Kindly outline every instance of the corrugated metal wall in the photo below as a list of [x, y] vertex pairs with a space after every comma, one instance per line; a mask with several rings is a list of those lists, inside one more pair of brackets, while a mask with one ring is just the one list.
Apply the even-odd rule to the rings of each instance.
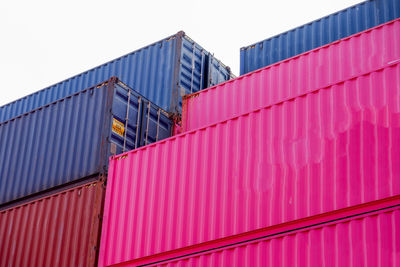
[[273, 65], [222, 84], [185, 97], [182, 118], [183, 130], [187, 131], [199, 128], [259, 108], [327, 86], [384, 66], [396, 60], [400, 60], [400, 19], [399, 19], [355, 35], [348, 38]]
[[100, 255], [101, 266], [114, 264], [252, 230], [400, 194], [400, 107], [398, 99], [400, 95], [400, 67], [399, 62], [386, 67], [291, 100], [286, 101], [204, 128], [174, 137], [113, 158], [110, 163]]
[[41, 191], [99, 173], [102, 169], [108, 154], [108, 143], [106, 139], [110, 133], [109, 121], [106, 121], [107, 114], [106, 110], [107, 102], [113, 96], [108, 94], [108, 85], [82, 91], [72, 96], [0, 124], [0, 158], [0, 205]]
[[21, 267], [40, 266], [95, 266], [99, 237], [99, 231], [101, 227], [100, 220], [102, 212], [102, 203], [104, 199], [104, 188], [102, 183], [97, 182], [84, 185], [5, 210], [0, 211], [0, 266], [4, 267], [15, 266]]
[[[97, 86], [83, 90], [73, 95], [0, 124], [0, 190], [0, 205], [12, 201], [58, 186], [68, 183], [75, 182], [86, 177], [100, 173], [107, 171], [108, 159], [115, 145], [114, 153], [119, 153], [133, 149], [141, 145], [147, 144], [171, 136], [172, 121], [155, 106], [121, 83], [113, 78], [108, 81]], [[115, 130], [115, 126], [120, 127], [122, 133]]]
[[[395, 267], [400, 266], [400, 229], [400, 208], [396, 207], [375, 212], [375, 213], [306, 228], [250, 242], [228, 246], [221, 249], [213, 250], [156, 264], [150, 264], [145, 266], [181, 266], [269, 266], [273, 267], [280, 266], [285, 267], [294, 266], [301, 267], [368, 266], [374, 267], [378, 266]], [[119, 267], [138, 266], [133, 264], [121, 264]]]
[[274, 63], [294, 56], [315, 48], [348, 36], [375, 26], [400, 17], [400, 1], [396, 0], [369, 0], [361, 3], [291, 30], [246, 47], [240, 49], [240, 75], [244, 74]]
[[[181, 102], [181, 94], [196, 92], [209, 86], [217, 84], [215, 80], [209, 81], [207, 76], [209, 70], [207, 61], [211, 59], [212, 55], [186, 36], [182, 31], [172, 36], [87, 71], [8, 104], [0, 107], [0, 122], [2, 122], [72, 94], [108, 79], [112, 76], [116, 76], [130, 87], [137, 91], [152, 102], [168, 112], [180, 112]], [[212, 72], [220, 72], [220, 77], [230, 78], [230, 70], [217, 60], [213, 62], [219, 62], [220, 68], [212, 68]]]

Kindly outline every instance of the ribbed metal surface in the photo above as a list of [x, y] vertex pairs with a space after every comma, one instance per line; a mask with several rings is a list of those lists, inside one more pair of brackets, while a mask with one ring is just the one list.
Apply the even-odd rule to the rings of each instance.
[[[388, 209], [371, 214], [321, 225], [281, 234], [255, 241], [228, 246], [224, 248], [194, 255], [158, 264], [151, 264], [145, 266], [166, 266], [170, 267], [177, 266], [265, 266], [273, 266], [324, 267], [347, 266], [396, 267], [400, 265], [400, 208]], [[119, 267], [138, 266], [131, 264], [123, 264]]]
[[386, 22], [400, 17], [400, 1], [396, 0], [369, 0], [343, 10], [283, 33], [246, 47], [240, 49], [240, 75], [244, 74], [274, 63], [297, 55], [315, 48], [332, 42]]
[[113, 158], [110, 162], [99, 262], [101, 266], [114, 264], [261, 228], [301, 218], [400, 194], [400, 105], [398, 100], [400, 95], [400, 62], [329, 87], [207, 127], [176, 136]]
[[[0, 124], [0, 205], [15, 200], [64, 184], [77, 181], [85, 177], [105, 172], [108, 164], [108, 157], [112, 152], [119, 153], [129, 150], [145, 144], [145, 137], [149, 143], [171, 136], [172, 123], [165, 112], [158, 112], [159, 108], [151, 104], [147, 106], [148, 101], [115, 79], [111, 79], [103, 84], [87, 89], [53, 103]], [[120, 124], [120, 129], [127, 129], [122, 133], [114, 130], [116, 121]], [[149, 106], [151, 113], [144, 110]], [[149, 135], [143, 132], [148, 131]]]
[[[0, 122], [2, 122], [45, 105], [108, 79], [112, 76], [117, 76], [129, 86], [163, 109], [169, 112], [181, 112], [181, 95], [195, 92], [229, 79], [230, 75], [230, 69], [214, 59], [213, 63], [218, 67], [209, 67], [208, 61], [213, 59], [212, 55], [188, 37], [182, 31], [177, 34], [169, 37], [87, 71], [8, 104], [0, 107]], [[213, 76], [218, 75], [218, 80], [208, 80], [209, 71]]]
[[320, 88], [336, 83], [386, 65], [396, 60], [400, 60], [400, 19], [396, 20], [352, 36], [301, 55], [275, 64], [239, 78], [185, 97], [182, 116], [183, 130], [188, 131], [238, 115], [268, 105]]
[[20, 267], [27, 266], [95, 266], [97, 250], [101, 225], [100, 221], [104, 196], [103, 183], [91, 183], [55, 194], [21, 205], [6, 210], [0, 211], [0, 266], [5, 267], [16, 266]]

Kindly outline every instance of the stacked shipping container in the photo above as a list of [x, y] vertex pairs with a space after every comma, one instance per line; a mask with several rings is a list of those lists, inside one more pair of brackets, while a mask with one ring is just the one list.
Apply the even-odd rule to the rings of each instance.
[[63, 185], [85, 179], [94, 175], [106, 174], [109, 154], [121, 153], [170, 136], [172, 123], [165, 112], [113, 77], [108, 81], [93, 87], [89, 88], [20, 116], [4, 122], [0, 123], [0, 153], [2, 157], [0, 166], [0, 205], [23, 198]]
[[192, 130], [276, 103], [342, 82], [352, 77], [359, 76], [370, 71], [384, 67], [400, 60], [400, 18], [349, 37], [267, 67], [214, 87], [184, 97], [184, 109], [182, 120], [183, 131]]
[[[95, 266], [97, 262], [104, 196], [105, 180], [107, 173], [109, 156], [149, 144], [170, 136], [173, 124], [171, 117], [180, 114], [182, 102], [181, 94], [194, 92], [228, 79], [232, 76], [228, 68], [183, 33], [179, 33], [165, 39], [6, 105], [0, 108], [0, 208], [0, 266]], [[120, 81], [111, 75], [123, 77], [135, 90]], [[161, 104], [169, 113], [153, 103]], [[139, 93], [145, 94], [150, 100]]]
[[240, 74], [242, 75], [255, 70], [294, 56], [354, 34], [395, 19], [400, 17], [400, 1], [396, 0], [368, 0], [309, 23], [259, 42], [255, 44], [240, 49]]
[[100, 266], [107, 266], [177, 249], [305, 217], [352, 206], [400, 194], [400, 108], [398, 98], [400, 94], [400, 61], [285, 101], [271, 105], [172, 138], [111, 158], [100, 254]]
[[73, 94], [81, 90], [102, 82], [113, 76], [115, 76], [156, 105], [171, 113], [181, 113], [181, 95], [189, 94], [230, 79], [232, 75], [230, 69], [224, 65], [198, 44], [192, 40], [183, 32], [178, 33], [157, 42], [82, 73], [8, 104], [0, 107], [0, 122], [7, 120]]
[[[108, 166], [107, 156], [115, 154], [110, 158], [99, 261], [98, 266], [248, 266], [338, 266], [345, 265], [398, 266], [399, 260], [397, 229], [400, 225], [400, 58], [400, 20], [395, 20], [273, 65], [234, 80], [185, 97], [183, 103], [183, 121], [182, 134], [157, 142], [171, 134], [172, 122], [168, 116], [177, 115], [182, 111], [181, 96], [230, 79], [230, 70], [181, 32], [142, 49], [112, 61], [0, 108], [0, 183], [0, 266], [92, 266], [96, 264], [104, 195], [104, 181]], [[365, 2], [300, 28], [304, 32], [321, 27], [329, 20], [331, 32], [340, 28], [346, 14], [355, 14], [355, 22], [366, 18], [366, 25], [346, 25], [346, 31], [332, 32], [328, 39], [323, 36], [311, 44], [293, 44], [291, 34], [305, 42], [308, 35], [298, 37], [297, 30], [282, 34], [277, 40], [284, 40], [288, 50], [284, 52], [268, 49], [270, 41], [242, 50], [241, 59], [246, 59], [246, 69], [261, 62], [243, 54], [260, 47], [267, 60], [289, 57], [399, 16], [400, 8], [394, 0], [375, 0]], [[111, 76], [119, 75], [128, 85], [119, 82], [116, 77], [85, 90], [79, 90]], [[130, 89], [129, 85], [151, 100]], [[364, 11], [377, 15], [372, 19]], [[150, 101], [168, 110], [168, 114]]]
[[398, 249], [400, 239], [397, 234], [400, 223], [400, 198], [397, 197], [369, 203], [311, 217], [249, 232], [223, 239], [215, 240], [163, 254], [155, 255], [137, 260], [122, 263], [114, 266], [128, 267], [139, 266], [287, 266], [393, 266], [399, 265], [400, 253]]
[[102, 210], [105, 190], [102, 182], [92, 182], [67, 190], [7, 209], [0, 211], [0, 266], [16, 266], [20, 267], [37, 266], [95, 266], [97, 261], [96, 257], [100, 231]]

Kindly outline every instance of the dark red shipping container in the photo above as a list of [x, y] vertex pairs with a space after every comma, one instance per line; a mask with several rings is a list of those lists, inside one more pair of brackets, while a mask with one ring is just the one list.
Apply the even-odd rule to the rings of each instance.
[[97, 252], [104, 194], [104, 187], [102, 182], [92, 182], [37, 199], [30, 202], [0, 211], [0, 267], [19, 266], [96, 266], [97, 262]]

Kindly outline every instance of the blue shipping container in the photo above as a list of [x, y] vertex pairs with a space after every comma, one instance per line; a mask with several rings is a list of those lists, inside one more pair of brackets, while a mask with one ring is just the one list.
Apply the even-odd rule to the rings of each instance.
[[363, 2], [322, 18], [296, 28], [246, 47], [241, 48], [240, 53], [240, 74], [242, 75], [261, 68], [308, 51], [378, 25], [400, 17], [400, 0], [371, 0]]
[[115, 77], [106, 82], [82, 91], [4, 122], [0, 123], [0, 205], [66, 184], [76, 182], [87, 176], [106, 174], [108, 158], [111, 154], [118, 154], [155, 141], [169, 137], [172, 129], [172, 121], [168, 118], [168, 114], [122, 83]]
[[228, 80], [233, 76], [229, 68], [224, 65], [181, 31], [174, 35], [111, 61], [68, 79], [43, 89], [37, 92], [0, 107], [0, 122], [7, 120], [72, 94], [83, 88], [87, 88], [108, 79], [112, 76], [117, 76], [129, 86], [147, 98], [153, 103], [170, 113], [181, 114], [182, 95], [192, 93]]

